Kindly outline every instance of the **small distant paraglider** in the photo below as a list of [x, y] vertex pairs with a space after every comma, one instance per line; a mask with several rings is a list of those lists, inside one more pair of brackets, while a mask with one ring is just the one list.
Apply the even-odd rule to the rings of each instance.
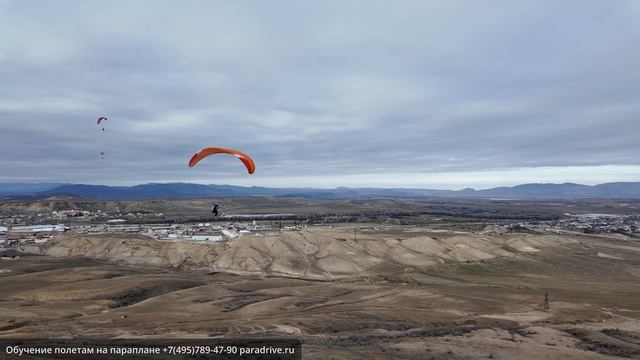
[[189, 162], [189, 167], [193, 167], [200, 161], [206, 157], [215, 154], [228, 154], [236, 156], [245, 166], [249, 174], [253, 174], [255, 171], [255, 164], [252, 158], [248, 155], [240, 151], [233, 149], [221, 147], [208, 147], [202, 149], [195, 154], [193, 156]]
[[[99, 126], [102, 125], [101, 129], [103, 133], [105, 130], [105, 128], [103, 122], [107, 121], [108, 120], [107, 117], [103, 116], [101, 116], [97, 118], [97, 122], [95, 123]], [[100, 153], [101, 159], [104, 159], [106, 154], [104, 153], [106, 152], [102, 152]]]
[[[98, 117], [97, 122], [98, 126], [99, 125], [104, 121], [107, 121], [108, 120], [107, 117], [101, 116], [102, 117]], [[103, 126], [102, 131], [105, 131], [105, 129]]]

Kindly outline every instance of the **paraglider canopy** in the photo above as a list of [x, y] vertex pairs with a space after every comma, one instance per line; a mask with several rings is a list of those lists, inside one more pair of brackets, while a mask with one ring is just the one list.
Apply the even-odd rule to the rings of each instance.
[[106, 121], [107, 119], [107, 117], [102, 116], [97, 119], [97, 124], [99, 124], [103, 121]]
[[189, 167], [193, 167], [201, 160], [206, 157], [215, 154], [230, 154], [235, 156], [240, 159], [247, 169], [248, 173], [253, 174], [255, 170], [255, 164], [252, 158], [248, 155], [240, 151], [233, 149], [221, 147], [207, 147], [209, 148], [204, 148], [193, 155], [193, 156], [189, 162]]

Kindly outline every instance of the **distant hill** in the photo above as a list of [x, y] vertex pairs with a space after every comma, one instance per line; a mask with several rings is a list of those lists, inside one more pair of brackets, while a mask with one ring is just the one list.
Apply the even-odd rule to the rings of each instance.
[[553, 184], [526, 184], [509, 187], [501, 187], [471, 192], [466, 196], [493, 198], [541, 199], [562, 199], [585, 198], [640, 198], [640, 182], [619, 182], [615, 183], [608, 183], [591, 186], [573, 183]]
[[36, 193], [53, 189], [62, 185], [64, 185], [60, 183], [0, 183], [0, 195], [28, 195]]
[[181, 198], [208, 197], [216, 196], [223, 197], [252, 196], [258, 195], [275, 196], [280, 196], [291, 192], [302, 191], [308, 191], [305, 189], [298, 189], [294, 190], [290, 189], [234, 186], [232, 185], [206, 185], [186, 183], [166, 183], [162, 184], [154, 183], [139, 185], [127, 186], [86, 185], [82, 184], [66, 184], [37, 193], [38, 196], [67, 195], [90, 198], [119, 200], [124, 199]]
[[383, 188], [352, 188], [342, 187], [331, 189], [301, 188], [280, 188], [248, 187], [228, 185], [208, 185], [185, 183], [154, 183], [132, 186], [118, 186], [71, 184], [0, 184], [0, 195], [15, 197], [33, 196], [38, 197], [47, 197], [57, 195], [65, 195], [85, 198], [119, 200], [130, 199], [167, 199], [207, 197], [267, 196], [286, 197], [299, 197], [311, 199], [358, 199], [391, 198], [442, 197], [515, 199], [573, 199], [596, 198], [631, 198], [640, 199], [640, 182], [617, 182], [592, 186], [572, 183], [554, 184], [526, 184], [509, 187], [501, 187], [479, 190], [472, 189], [450, 190]]

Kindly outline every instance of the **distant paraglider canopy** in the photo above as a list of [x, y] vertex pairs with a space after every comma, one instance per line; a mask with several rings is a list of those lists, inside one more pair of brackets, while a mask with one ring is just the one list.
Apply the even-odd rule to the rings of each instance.
[[[97, 118], [97, 125], [100, 125], [102, 122], [107, 120], [107, 117], [103, 116], [101, 116]], [[100, 152], [101, 159], [104, 159], [105, 157], [105, 152]], [[105, 131], [104, 124], [101, 129], [103, 132]]]
[[248, 155], [240, 151], [228, 148], [218, 147], [209, 147], [201, 150], [195, 154], [193, 156], [189, 162], [189, 167], [195, 166], [199, 161], [208, 156], [215, 154], [230, 154], [235, 156], [241, 160], [246, 167], [249, 174], [253, 174], [255, 170], [255, 164], [252, 158]]
[[[100, 125], [101, 123], [102, 122], [107, 120], [107, 117], [102, 116], [97, 119], [97, 124]], [[105, 131], [105, 129], [103, 126], [102, 131]]]

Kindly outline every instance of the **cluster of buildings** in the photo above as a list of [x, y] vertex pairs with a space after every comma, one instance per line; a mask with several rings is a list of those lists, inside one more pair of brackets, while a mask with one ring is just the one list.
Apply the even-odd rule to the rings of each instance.
[[578, 215], [573, 215], [569, 218], [560, 220], [559, 225], [568, 230], [576, 230], [588, 233], [619, 233], [629, 235], [636, 235], [640, 238], [640, 216], [601, 214], [582, 214]]
[[12, 215], [0, 214], [0, 223], [6, 226], [22, 224], [27, 224], [40, 222], [49, 220], [51, 217], [47, 214], [40, 213], [36, 214], [32, 214], [28, 215], [26, 214]]
[[45, 243], [56, 233], [61, 233], [69, 230], [69, 227], [63, 224], [50, 225], [45, 224], [43, 225], [30, 225], [8, 226], [0, 226], [0, 245], [3, 247], [8, 247], [15, 243], [37, 243], [35, 244]]
[[565, 214], [565, 217], [558, 220], [548, 221], [522, 222], [515, 224], [511, 224], [509, 228], [522, 228], [532, 230], [551, 232], [560, 230], [569, 231], [574, 231], [586, 233], [618, 233], [633, 237], [640, 237], [640, 216], [636, 215], [627, 215], [605, 214], [591, 213], [589, 214]]
[[[147, 224], [138, 217], [153, 216], [156, 220], [162, 213], [127, 214], [83, 211], [70, 209], [56, 211], [46, 214], [0, 216], [0, 246], [7, 247], [17, 243], [45, 243], [56, 234], [67, 232], [82, 234], [133, 234], [146, 236], [162, 241], [183, 241], [216, 242], [232, 239], [247, 235], [270, 236], [278, 235], [283, 231], [291, 231], [300, 230], [303, 226], [292, 220], [283, 227], [281, 218], [290, 214], [278, 214], [273, 218], [268, 215], [236, 215], [214, 223], [173, 223]], [[588, 214], [568, 214], [559, 219], [520, 222], [494, 226], [500, 228], [493, 231], [525, 231], [548, 232], [574, 231], [585, 233], [619, 233], [631, 237], [640, 238], [640, 215]], [[67, 219], [67, 225], [59, 223], [61, 219]], [[256, 218], [262, 223], [257, 223]]]
[[150, 219], [160, 219], [164, 217], [164, 213], [154, 212], [150, 211], [144, 212], [132, 212], [122, 213], [116, 208], [113, 212], [109, 212], [100, 210], [92, 211], [88, 210], [70, 209], [55, 210], [51, 212], [36, 213], [28, 214], [0, 214], [0, 223], [11, 224], [25, 224], [41, 222], [53, 222], [63, 220], [69, 220], [75, 222], [92, 222], [107, 221], [115, 217], [120, 217], [130, 221]]
[[45, 243], [57, 233], [68, 232], [79, 234], [136, 234], [154, 238], [161, 241], [183, 241], [216, 242], [232, 239], [247, 235], [270, 236], [278, 235], [282, 231], [301, 230], [301, 225], [278, 227], [268, 224], [259, 224], [255, 221], [248, 222], [161, 224], [145, 224], [133, 223], [123, 219], [111, 219], [100, 223], [72, 223], [68, 225], [61, 224], [49, 225], [36, 225], [0, 226], [0, 245], [7, 247], [13, 244], [38, 243]]
[[[79, 234], [134, 234], [146, 236], [165, 241], [190, 241], [217, 242], [251, 234], [262, 236], [269, 236], [276, 235], [283, 231], [299, 229], [299, 226], [282, 226], [282, 220], [289, 221], [293, 219], [297, 221], [296, 215], [290, 214], [282, 214], [234, 215], [216, 219], [216, 223], [157, 223], [167, 221], [164, 213], [150, 211], [128, 212], [123, 213], [117, 206], [108, 211], [100, 210], [59, 209], [50, 212], [13, 214], [9, 213], [0, 213], [0, 246], [6, 246], [18, 243], [42, 243], [47, 241], [56, 234], [66, 231]], [[273, 226], [274, 221], [280, 226]], [[255, 219], [263, 223], [258, 224]]]
[[137, 219], [144, 219], [151, 218], [155, 219], [164, 217], [164, 213], [160, 213], [148, 211], [145, 211], [121, 213], [117, 207], [113, 212], [108, 212], [100, 210], [93, 211], [73, 209], [66, 209], [54, 211], [51, 214], [51, 218], [58, 219], [63, 219], [74, 218], [79, 221], [110, 221], [114, 217], [122, 217], [129, 221]]
[[130, 223], [122, 219], [113, 219], [100, 224], [82, 225], [71, 226], [71, 231], [82, 234], [128, 233], [142, 235], [165, 241], [197, 241], [216, 242], [251, 234], [266, 236], [271, 236], [276, 235], [283, 231], [299, 229], [299, 226], [274, 227], [269, 224], [259, 224], [254, 221], [250, 222], [214, 223], [155, 224], [144, 224]]

